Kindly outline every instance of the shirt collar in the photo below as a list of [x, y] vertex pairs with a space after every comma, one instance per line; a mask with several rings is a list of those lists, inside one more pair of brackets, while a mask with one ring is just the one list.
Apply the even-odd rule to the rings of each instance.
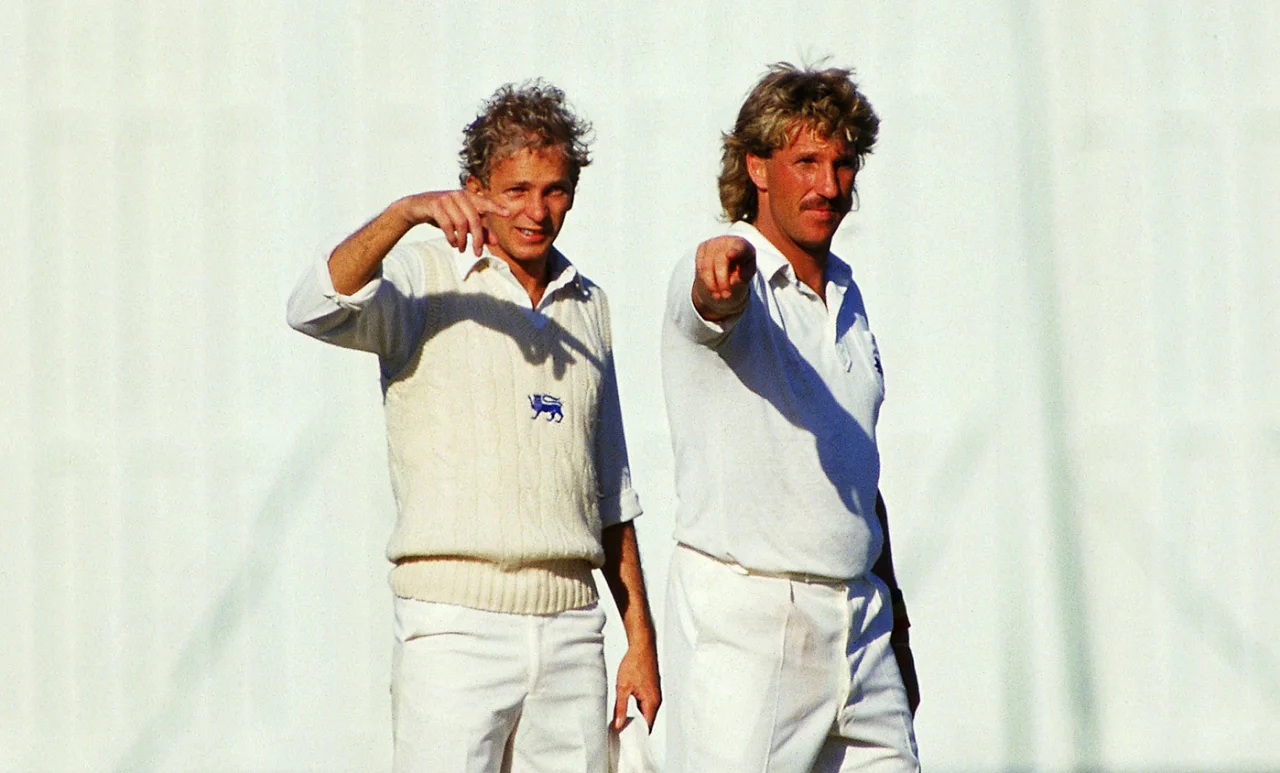
[[[575, 266], [557, 250], [552, 249], [549, 259], [549, 279], [545, 294], [548, 296], [562, 288], [570, 287], [581, 292], [583, 291], [582, 277], [577, 271]], [[481, 255], [477, 257], [469, 250], [454, 254], [455, 266], [459, 275], [464, 281], [474, 272], [490, 267], [509, 272], [510, 270], [502, 258], [492, 253], [486, 244]]]
[[[745, 221], [736, 221], [728, 228], [728, 234], [739, 236], [745, 239], [755, 247], [757, 271], [772, 283], [783, 281], [793, 283], [797, 281], [793, 268], [784, 255], [752, 224]], [[833, 282], [842, 287], [847, 287], [853, 278], [850, 266], [833, 253], [828, 252], [826, 267], [824, 271], [824, 281]]]

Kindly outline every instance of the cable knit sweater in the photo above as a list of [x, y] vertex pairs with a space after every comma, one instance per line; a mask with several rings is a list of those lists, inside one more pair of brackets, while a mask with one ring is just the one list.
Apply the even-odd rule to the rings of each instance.
[[486, 282], [506, 280], [498, 276], [462, 283], [447, 253], [413, 245], [425, 263], [428, 286], [426, 322], [417, 351], [386, 386], [385, 401], [390, 472], [399, 515], [387, 552], [394, 563], [390, 583], [397, 595], [505, 612], [545, 614], [590, 604], [598, 596], [589, 570], [603, 563], [594, 448], [603, 385], [613, 374], [607, 302], [601, 289], [581, 276], [563, 298], [547, 306], [541, 326], [518, 306], [485, 290]]

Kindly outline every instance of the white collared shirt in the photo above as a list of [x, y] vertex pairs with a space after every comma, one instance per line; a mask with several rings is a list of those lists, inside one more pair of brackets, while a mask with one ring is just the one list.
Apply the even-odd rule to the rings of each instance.
[[760, 571], [803, 573], [832, 578], [855, 578], [870, 570], [881, 549], [882, 535], [874, 509], [879, 472], [876, 425], [885, 390], [877, 346], [868, 326], [865, 307], [848, 265], [830, 254], [824, 275], [826, 302], [797, 279], [787, 259], [750, 224], [738, 222], [727, 231], [753, 243], [758, 266], [745, 312], [721, 325], [704, 320], [692, 305], [693, 254], [678, 263], [669, 287], [662, 342], [663, 376], [674, 451], [678, 502], [676, 539], [722, 560]]

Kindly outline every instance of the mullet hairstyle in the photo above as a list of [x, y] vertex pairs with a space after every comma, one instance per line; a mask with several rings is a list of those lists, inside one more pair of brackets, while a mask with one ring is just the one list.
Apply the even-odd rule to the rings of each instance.
[[484, 103], [480, 113], [464, 130], [463, 147], [459, 155], [461, 170], [459, 179], [463, 186], [472, 175], [486, 187], [493, 168], [498, 162], [523, 149], [562, 148], [569, 163], [572, 183], [576, 189], [581, 169], [590, 164], [589, 148], [591, 124], [575, 115], [568, 106], [562, 90], [538, 78], [523, 83], [518, 87], [511, 83], [502, 86]]
[[771, 64], [742, 105], [732, 132], [722, 134], [723, 148], [718, 184], [724, 219], [730, 222], [756, 220], [758, 206], [758, 193], [747, 171], [746, 154], [767, 158], [794, 139], [802, 131], [812, 131], [821, 137], [844, 139], [855, 152], [859, 171], [878, 138], [879, 119], [870, 104], [852, 80], [852, 70], [841, 68], [814, 69], [811, 65], [800, 68], [786, 62]]

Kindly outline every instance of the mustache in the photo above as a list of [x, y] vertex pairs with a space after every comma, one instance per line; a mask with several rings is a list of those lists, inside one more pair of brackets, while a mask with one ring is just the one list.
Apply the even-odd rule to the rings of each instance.
[[829, 198], [821, 196], [813, 196], [802, 200], [800, 207], [800, 211], [811, 210], [831, 210], [839, 212], [847, 212], [851, 206], [851, 201], [847, 198]]

